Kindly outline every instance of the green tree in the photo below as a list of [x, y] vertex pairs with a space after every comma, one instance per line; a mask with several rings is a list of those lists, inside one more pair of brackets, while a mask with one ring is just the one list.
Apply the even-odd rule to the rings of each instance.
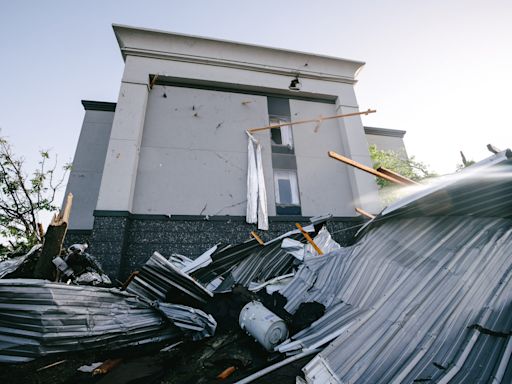
[[[430, 170], [426, 164], [415, 159], [415, 156], [409, 156], [404, 152], [399, 152], [388, 150], [379, 150], [376, 145], [370, 145], [369, 150], [374, 169], [382, 167], [398, 173], [403, 176], [415, 181], [419, 181], [431, 177], [436, 176], [436, 174]], [[381, 189], [382, 188], [391, 185], [392, 183], [386, 180], [377, 177], [377, 183]]]
[[39, 167], [30, 174], [24, 170], [24, 160], [14, 154], [11, 146], [5, 138], [0, 137], [0, 237], [3, 244], [0, 247], [2, 253], [23, 251], [43, 240], [38, 227], [40, 214], [45, 211], [53, 211], [58, 208], [54, 205], [56, 193], [63, 185], [66, 175], [70, 168], [69, 164], [64, 165], [62, 171], [58, 170], [57, 156], [52, 157], [47, 150], [40, 151]]

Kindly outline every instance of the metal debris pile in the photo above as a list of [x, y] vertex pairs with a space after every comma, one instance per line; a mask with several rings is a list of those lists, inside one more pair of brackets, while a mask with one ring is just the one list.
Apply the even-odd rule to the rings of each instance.
[[[327, 218], [313, 219], [310, 226], [291, 231], [266, 243], [253, 239], [237, 245], [216, 245], [195, 259], [175, 254], [167, 258], [156, 251], [145, 264], [121, 289], [79, 285], [72, 259], [68, 256], [55, 263], [70, 284], [23, 278], [0, 279], [0, 362], [19, 362], [62, 352], [100, 348], [113, 350], [130, 345], [159, 343], [194, 357], [193, 367], [204, 370], [213, 359], [227, 369], [219, 371], [218, 379], [248, 383], [289, 365], [298, 364], [303, 368], [298, 382], [325, 383], [454, 382], [512, 382], [512, 376], [512, 193], [512, 153], [508, 149], [455, 175], [427, 186], [419, 187], [412, 194], [390, 206], [361, 227], [351, 246], [341, 247], [332, 239], [325, 226]], [[30, 255], [0, 265], [0, 275], [7, 277], [28, 259]], [[247, 351], [249, 343], [264, 357], [257, 364]], [[238, 345], [239, 349], [223, 350], [225, 345]]]

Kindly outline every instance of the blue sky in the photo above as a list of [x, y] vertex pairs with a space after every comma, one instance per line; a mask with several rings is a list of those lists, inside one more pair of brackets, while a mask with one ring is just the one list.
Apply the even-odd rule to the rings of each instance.
[[379, 112], [363, 119], [364, 125], [407, 130], [405, 139], [409, 152], [441, 173], [453, 171], [460, 160], [458, 150], [463, 150], [468, 158], [478, 160], [489, 155], [485, 147], [489, 142], [500, 148], [512, 147], [512, 2], [495, 0], [484, 1], [416, 1], [341, 1], [261, 0], [249, 2], [224, 0], [153, 1], [99, 0], [77, 1], [2, 1], [0, 8], [0, 130], [31, 165], [39, 148], [52, 149], [64, 161], [72, 160], [84, 113], [80, 99], [116, 101], [123, 68], [123, 62], [111, 26], [117, 23], [331, 55], [365, 61], [366, 65], [358, 77], [356, 92], [361, 109], [374, 108]]

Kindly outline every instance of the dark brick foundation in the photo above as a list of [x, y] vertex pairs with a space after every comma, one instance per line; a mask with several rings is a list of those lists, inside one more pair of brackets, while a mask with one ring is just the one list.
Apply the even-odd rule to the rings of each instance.
[[92, 230], [68, 230], [65, 238], [64, 245], [66, 248], [73, 244], [81, 243], [80, 244], [86, 243], [90, 244], [92, 232]]
[[[304, 217], [270, 217], [269, 231], [257, 231], [256, 226], [245, 223], [245, 218], [220, 216], [207, 219], [203, 216], [180, 216], [168, 217], [161, 215], [134, 215], [127, 212], [105, 211], [95, 212], [94, 228], [89, 236], [90, 253], [97, 257], [105, 270], [111, 277], [123, 280], [133, 271], [145, 263], [155, 250], [166, 256], [170, 256], [174, 252], [193, 258], [198, 256], [218, 242], [236, 244], [247, 240], [251, 231], [256, 230], [265, 241], [291, 230], [295, 229], [295, 222], [299, 222], [304, 225], [309, 225], [309, 219]], [[342, 245], [347, 245], [358, 228], [358, 224], [362, 222], [359, 218], [334, 218], [328, 222], [328, 230], [333, 234], [333, 238]], [[79, 238], [73, 234], [73, 239]]]

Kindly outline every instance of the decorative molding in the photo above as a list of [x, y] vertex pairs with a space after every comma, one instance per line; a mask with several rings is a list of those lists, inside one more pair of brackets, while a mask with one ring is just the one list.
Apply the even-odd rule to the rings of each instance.
[[351, 84], [356, 84], [357, 80], [353, 78], [309, 71], [299, 70], [292, 68], [286, 68], [260, 64], [218, 59], [208, 57], [192, 56], [175, 53], [152, 50], [138, 48], [124, 47], [120, 49], [124, 57], [128, 55], [141, 57], [167, 60], [187, 63], [222, 67], [279, 75], [290, 77], [294, 77], [299, 74], [299, 78]]
[[406, 131], [383, 128], [372, 127], [368, 127], [364, 127], [365, 134], [375, 135], [379, 136], [383, 136], [394, 137], [403, 138], [406, 133]]

